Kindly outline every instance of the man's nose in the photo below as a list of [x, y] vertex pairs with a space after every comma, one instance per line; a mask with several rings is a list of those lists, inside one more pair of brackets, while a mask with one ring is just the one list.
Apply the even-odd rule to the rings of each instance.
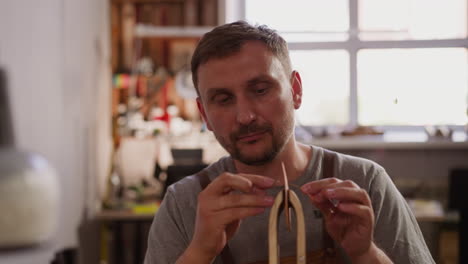
[[245, 102], [239, 102], [237, 106], [237, 119], [238, 123], [243, 125], [247, 125], [255, 121], [256, 117], [256, 116], [253, 105], [247, 101], [243, 101]]

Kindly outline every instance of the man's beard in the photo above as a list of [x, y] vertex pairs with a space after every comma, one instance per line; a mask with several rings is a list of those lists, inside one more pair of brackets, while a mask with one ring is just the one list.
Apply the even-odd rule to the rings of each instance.
[[[246, 126], [242, 126], [236, 131], [230, 134], [228, 141], [224, 138], [218, 137], [217, 138], [221, 145], [230, 153], [231, 157], [245, 164], [252, 166], [258, 166], [266, 164], [272, 161], [282, 150], [286, 142], [288, 137], [287, 133], [288, 129], [281, 129], [276, 136], [270, 123], [260, 124], [254, 123]], [[243, 153], [237, 142], [239, 138], [254, 133], [261, 133], [270, 134], [271, 138], [271, 146], [266, 143], [265, 149], [259, 154], [250, 156], [246, 153]], [[244, 143], [244, 145], [248, 145], [250, 143]], [[255, 144], [256, 142], [251, 143]]]

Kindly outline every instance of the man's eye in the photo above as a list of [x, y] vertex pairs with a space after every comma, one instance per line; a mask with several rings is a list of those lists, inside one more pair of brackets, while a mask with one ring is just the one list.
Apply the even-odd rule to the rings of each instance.
[[231, 96], [227, 95], [216, 95], [213, 99], [214, 102], [218, 104], [225, 104], [229, 102], [231, 98]]
[[264, 88], [259, 88], [261, 89], [256, 89], [256, 93], [261, 95], [262, 94], [266, 93], [266, 90], [268, 89]]
[[258, 95], [263, 95], [267, 93], [268, 91], [268, 87], [269, 89], [268, 85], [261, 85], [255, 88], [255, 93]]

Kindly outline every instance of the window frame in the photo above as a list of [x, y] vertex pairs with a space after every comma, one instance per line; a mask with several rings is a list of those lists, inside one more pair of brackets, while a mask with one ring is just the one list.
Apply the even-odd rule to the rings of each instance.
[[[345, 127], [355, 127], [359, 126], [358, 117], [358, 88], [357, 55], [360, 50], [365, 49], [387, 49], [394, 48], [398, 49], [423, 48], [464, 48], [468, 50], [468, 37], [459, 39], [445, 39], [411, 40], [362, 40], [359, 38], [358, 9], [358, 0], [348, 0], [349, 12], [349, 22], [348, 39], [343, 41], [300, 42], [288, 42], [289, 50], [344, 50], [348, 52], [349, 56], [349, 66], [350, 74], [349, 79], [350, 83], [349, 85], [350, 89], [349, 94], [350, 98], [349, 105], [349, 120]], [[239, 0], [234, 11], [227, 15], [228, 20], [246, 19], [245, 9], [246, 5], [245, 0]], [[384, 130], [401, 130], [405, 131], [412, 130], [420, 130], [424, 126], [398, 125], [377, 126]], [[466, 125], [449, 125], [450, 128], [458, 131], [464, 129]], [[310, 127], [325, 127], [328, 125], [315, 125]], [[468, 114], [468, 101], [467, 103], [467, 116]], [[467, 14], [468, 17], [468, 10], [466, 10]]]

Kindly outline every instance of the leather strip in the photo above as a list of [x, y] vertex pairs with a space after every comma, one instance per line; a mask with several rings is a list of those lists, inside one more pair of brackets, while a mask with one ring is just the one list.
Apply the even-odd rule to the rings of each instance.
[[[329, 151], [324, 149], [323, 152], [324, 155], [322, 161], [322, 176], [324, 179], [327, 178], [333, 178], [334, 176], [334, 157], [333, 153]], [[322, 228], [323, 234], [323, 243], [326, 250], [328, 254], [334, 254], [335, 252], [334, 248], [335, 248], [333, 239], [331, 237], [326, 230], [325, 226], [325, 222], [323, 219], [323, 230]]]

